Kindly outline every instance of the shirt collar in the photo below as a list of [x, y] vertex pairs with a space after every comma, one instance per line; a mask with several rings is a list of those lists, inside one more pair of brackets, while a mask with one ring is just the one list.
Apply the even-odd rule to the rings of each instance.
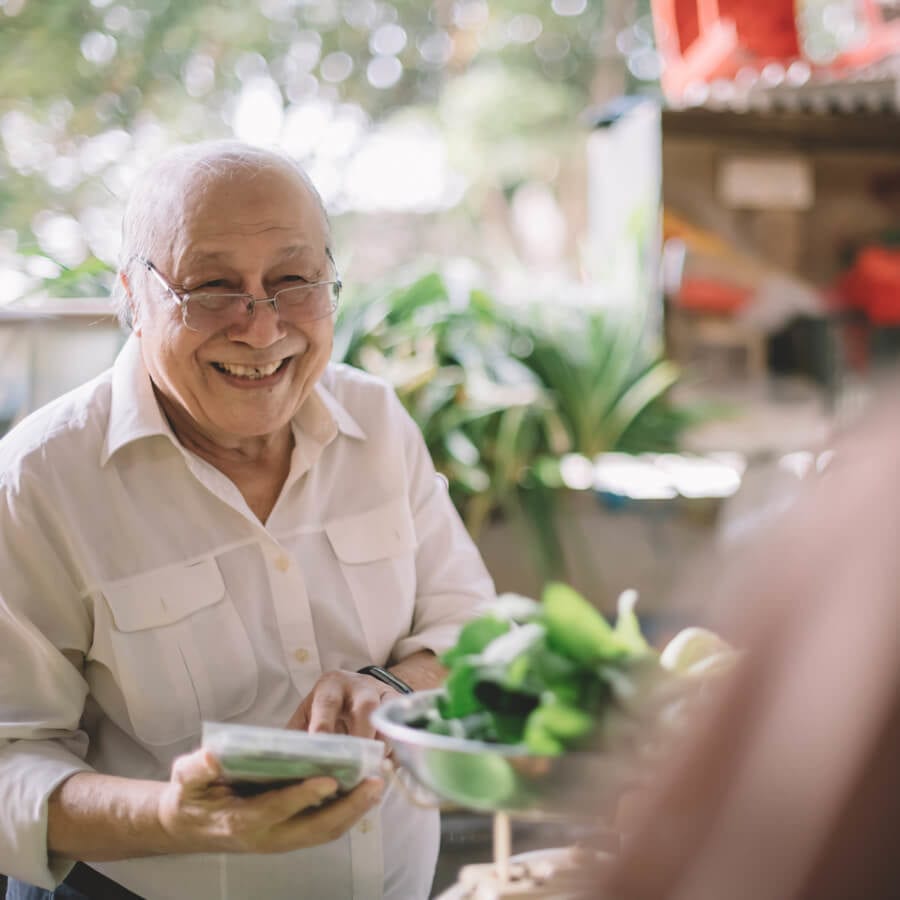
[[[139, 341], [135, 335], [131, 335], [117, 357], [112, 371], [110, 414], [100, 462], [102, 467], [121, 448], [140, 439], [162, 435], [181, 447], [158, 403], [141, 355]], [[294, 427], [318, 443], [327, 444], [338, 433], [357, 439], [365, 440], [367, 435], [355, 419], [320, 381], [293, 419]]]

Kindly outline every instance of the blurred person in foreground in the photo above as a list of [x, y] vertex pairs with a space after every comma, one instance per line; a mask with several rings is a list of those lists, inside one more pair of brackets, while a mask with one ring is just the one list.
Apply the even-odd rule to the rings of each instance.
[[157, 162], [136, 187], [125, 213], [119, 289], [122, 317], [134, 329], [111, 370], [32, 415], [0, 442], [0, 870], [11, 876], [9, 898], [251, 898], [422, 898], [428, 896], [440, 841], [437, 812], [417, 810], [400, 797], [373, 778], [339, 799], [333, 778], [321, 778], [243, 798], [223, 784], [216, 760], [198, 748], [203, 719], [373, 736], [369, 713], [396, 689], [359, 669], [378, 664], [415, 689], [435, 687], [444, 675], [435, 655], [454, 644], [460, 626], [494, 589], [429, 457], [422, 436], [387, 384], [329, 360], [339, 288], [328, 223], [320, 198], [302, 171], [280, 155], [232, 142], [183, 147]]
[[727, 633], [747, 649], [745, 656], [714, 705], [630, 814], [622, 852], [598, 895], [623, 900], [859, 900], [900, 896], [900, 674], [900, 453], [900, 414], [889, 407], [838, 442], [832, 462], [811, 483], [790, 513], [745, 555], [734, 559], [711, 589], [718, 602], [735, 611]]

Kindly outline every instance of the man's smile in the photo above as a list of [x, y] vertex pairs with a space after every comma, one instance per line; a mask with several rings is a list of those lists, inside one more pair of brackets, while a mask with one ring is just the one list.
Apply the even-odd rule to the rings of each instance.
[[250, 381], [258, 381], [276, 376], [285, 368], [291, 357], [287, 357], [267, 364], [249, 365], [216, 361], [212, 362], [212, 366], [221, 373], [230, 377]]

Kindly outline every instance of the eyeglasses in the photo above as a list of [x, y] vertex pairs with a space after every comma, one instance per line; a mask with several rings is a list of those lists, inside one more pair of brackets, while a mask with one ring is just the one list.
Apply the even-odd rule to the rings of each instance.
[[278, 290], [272, 297], [258, 299], [249, 294], [215, 290], [180, 292], [166, 280], [151, 261], [137, 255], [135, 259], [157, 280], [171, 299], [181, 308], [183, 324], [189, 329], [197, 332], [216, 331], [236, 325], [244, 325], [253, 315], [258, 303], [272, 303], [282, 320], [294, 324], [316, 321], [332, 314], [337, 308], [342, 284], [339, 278], [324, 281], [303, 283]]

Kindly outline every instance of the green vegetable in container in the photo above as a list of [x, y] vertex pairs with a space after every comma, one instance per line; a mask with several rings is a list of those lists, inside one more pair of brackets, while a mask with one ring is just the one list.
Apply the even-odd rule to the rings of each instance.
[[455, 646], [441, 657], [450, 670], [441, 699], [421, 724], [432, 732], [471, 739], [523, 745], [528, 752], [555, 756], [571, 748], [588, 748], [601, 736], [599, 726], [607, 710], [638, 687], [631, 683], [647, 661], [656, 661], [656, 655], [643, 636], [634, 609], [637, 593], [627, 590], [620, 598], [618, 619], [612, 627], [594, 607], [571, 587], [555, 582], [545, 588], [541, 604], [517, 595], [504, 595], [485, 615], [465, 625]]

